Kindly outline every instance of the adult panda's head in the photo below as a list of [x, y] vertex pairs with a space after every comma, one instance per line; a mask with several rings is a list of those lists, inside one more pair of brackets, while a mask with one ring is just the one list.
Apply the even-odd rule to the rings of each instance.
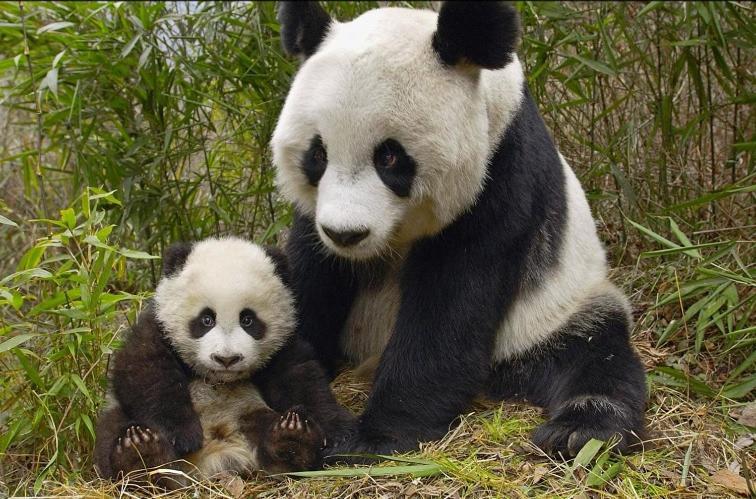
[[273, 250], [266, 250], [245, 240], [234, 238], [208, 239], [192, 244], [177, 244], [170, 247], [163, 256], [163, 273], [155, 295], [157, 317], [174, 349], [186, 364], [198, 375], [214, 381], [233, 381], [246, 376], [262, 367], [281, 347], [294, 330], [295, 324], [294, 299], [287, 285], [287, 274], [283, 258]]
[[273, 136], [272, 147], [281, 191], [299, 210], [314, 219], [320, 239], [330, 251], [347, 258], [362, 259], [374, 257], [440, 231], [473, 205], [486, 178], [486, 164], [522, 98], [523, 74], [515, 52], [519, 36], [519, 19], [512, 6], [496, 2], [446, 2], [438, 12], [388, 7], [372, 10], [349, 22], [336, 22], [315, 2], [282, 2], [279, 9], [284, 49], [302, 58], [302, 64], [293, 82]]

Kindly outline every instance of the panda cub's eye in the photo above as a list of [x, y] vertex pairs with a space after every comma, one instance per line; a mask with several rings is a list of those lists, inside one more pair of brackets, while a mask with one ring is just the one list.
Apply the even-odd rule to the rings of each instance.
[[189, 328], [190, 335], [194, 338], [199, 338], [203, 336], [213, 328], [216, 324], [216, 314], [212, 309], [205, 307], [201, 312], [190, 321]]
[[203, 314], [201, 318], [202, 325], [206, 327], [213, 327], [215, 323], [215, 319], [213, 315], [209, 314]]
[[259, 319], [254, 311], [248, 308], [244, 308], [240, 313], [239, 318], [239, 323], [243, 330], [255, 339], [259, 340], [263, 337], [266, 329], [265, 324]]

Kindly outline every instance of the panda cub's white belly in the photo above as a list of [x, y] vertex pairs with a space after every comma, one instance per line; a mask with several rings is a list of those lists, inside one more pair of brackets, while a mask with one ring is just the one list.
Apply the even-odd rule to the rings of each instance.
[[267, 407], [257, 388], [247, 381], [232, 383], [211, 384], [203, 380], [195, 380], [189, 385], [193, 405], [200, 418], [204, 434], [203, 448], [186, 458], [205, 476], [211, 476], [223, 471], [233, 471], [240, 472], [256, 470], [260, 468], [257, 456], [257, 448], [252, 446], [248, 440], [241, 432], [239, 423], [243, 415]]

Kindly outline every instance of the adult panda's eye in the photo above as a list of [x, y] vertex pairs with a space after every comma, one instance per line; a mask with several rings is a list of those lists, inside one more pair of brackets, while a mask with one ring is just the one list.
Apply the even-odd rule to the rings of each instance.
[[315, 149], [313, 153], [314, 159], [319, 163], [327, 163], [327, 153], [325, 149], [321, 144], [320, 146]]
[[388, 138], [374, 148], [373, 160], [376, 171], [378, 175], [387, 187], [400, 197], [409, 197], [416, 170], [416, 164], [414, 160], [397, 140]]
[[305, 153], [302, 164], [302, 169], [310, 185], [317, 186], [318, 182], [325, 172], [328, 162], [327, 150], [320, 136], [316, 135], [311, 141], [308, 149]]
[[387, 146], [384, 144], [381, 151], [378, 155], [377, 162], [378, 166], [385, 168], [392, 168], [396, 166], [398, 162], [397, 155]]

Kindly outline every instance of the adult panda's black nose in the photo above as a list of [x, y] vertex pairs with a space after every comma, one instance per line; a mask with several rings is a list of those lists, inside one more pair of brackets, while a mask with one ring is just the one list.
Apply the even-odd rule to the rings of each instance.
[[327, 236], [330, 239], [337, 245], [343, 247], [353, 246], [366, 238], [370, 233], [369, 229], [348, 230], [336, 230], [323, 225], [321, 225], [322, 230]]
[[229, 356], [221, 356], [216, 354], [212, 354], [211, 357], [212, 360], [217, 363], [224, 366], [226, 368], [228, 368], [242, 360], [243, 356], [238, 354]]

